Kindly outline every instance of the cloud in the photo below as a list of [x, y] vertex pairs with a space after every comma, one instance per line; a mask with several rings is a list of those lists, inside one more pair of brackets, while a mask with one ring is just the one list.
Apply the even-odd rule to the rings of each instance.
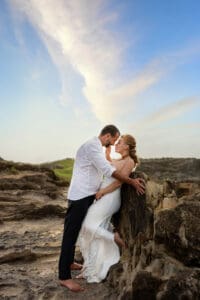
[[[109, 103], [111, 107], [109, 108], [117, 109], [117, 111], [127, 110], [127, 109], [130, 103], [133, 107], [137, 102], [135, 97], [146, 90], [151, 86], [159, 81], [166, 71], [166, 69], [162, 68], [161, 67], [156, 60], [155, 62], [153, 62], [149, 65], [135, 77], [133, 78], [129, 81], [122, 84], [114, 89], [109, 93], [107, 93], [106, 98], [106, 103]], [[126, 103], [126, 105], [123, 104]]]
[[192, 110], [200, 108], [200, 97], [189, 97], [177, 101], [170, 105], [165, 106], [159, 110], [137, 123], [130, 125], [128, 132], [132, 133], [135, 137], [137, 142], [137, 151], [139, 156], [148, 158], [151, 157], [199, 157], [200, 150], [199, 137], [199, 132], [200, 122], [192, 120], [186, 116]]
[[[10, 4], [13, 9], [26, 17], [36, 29], [47, 48], [53, 61], [59, 70], [61, 78], [61, 86], [60, 102], [63, 104], [69, 104], [73, 107], [75, 96], [74, 89], [82, 89], [83, 99], [87, 99], [91, 109], [98, 119], [103, 122], [114, 120], [121, 115], [125, 114], [130, 109], [133, 111], [137, 101], [137, 96], [159, 82], [165, 76], [180, 64], [186, 63], [188, 57], [197, 53], [191, 45], [185, 49], [164, 55], [154, 59], [148, 64], [144, 68], [141, 72], [128, 80], [124, 80], [120, 75], [120, 71], [122, 67], [123, 56], [123, 52], [128, 43], [119, 35], [117, 39], [115, 35], [109, 28], [111, 24], [118, 20], [118, 16], [116, 12], [112, 13], [107, 10], [105, 1], [101, 0], [94, 1], [92, 0], [70, 0], [66, 1], [62, 0], [39, 0], [10, 0]], [[78, 79], [76, 81], [78, 86], [74, 85], [74, 78]]]
[[[145, 132], [145, 128], [149, 130], [153, 128], [155, 134], [155, 130], [160, 132], [172, 130], [171, 126], [172, 127], [174, 126], [173, 121], [170, 126], [168, 121], [172, 121], [182, 117], [190, 111], [197, 107], [198, 106], [200, 106], [200, 97], [186, 97], [188, 98], [181, 99], [174, 102], [170, 104], [164, 106], [160, 109], [156, 111], [142, 119], [137, 124], [131, 125], [130, 124], [130, 128], [134, 128], [134, 130], [136, 130], [140, 132]], [[191, 123], [190, 128], [194, 127], [194, 123]], [[162, 126], [167, 124], [167, 127], [162, 128]]]
[[166, 121], [171, 120], [180, 116], [184, 114], [195, 107], [196, 105], [200, 105], [200, 97], [189, 97], [177, 101], [173, 103], [162, 108], [156, 112], [154, 113], [145, 120], [145, 123], [152, 125], [160, 124]]
[[[44, 0], [38, 1], [14, 0], [9, 3], [17, 11], [19, 11], [26, 16], [39, 33], [49, 52], [54, 62], [59, 69], [62, 77], [63, 85], [63, 99], [66, 93], [64, 85], [68, 85], [66, 77], [67, 70], [65, 69], [67, 64], [71, 68], [70, 72], [77, 72], [83, 79], [85, 88], [84, 91], [92, 95], [94, 90], [104, 91], [108, 88], [113, 74], [119, 65], [120, 59], [121, 48], [114, 39], [111, 32], [106, 27], [109, 23], [115, 21], [117, 14], [102, 14], [104, 7], [104, 1], [83, 0], [73, 1], [66, 1]], [[88, 99], [93, 105], [93, 98]], [[68, 78], [70, 82], [70, 76], [68, 71]]]

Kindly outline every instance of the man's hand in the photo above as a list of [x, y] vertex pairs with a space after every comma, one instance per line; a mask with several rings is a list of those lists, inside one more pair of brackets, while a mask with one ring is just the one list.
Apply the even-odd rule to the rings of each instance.
[[96, 194], [95, 199], [98, 200], [102, 198], [104, 194], [103, 195], [103, 191], [102, 193], [100, 189]]
[[106, 158], [108, 161], [112, 161], [110, 154], [111, 154], [111, 145], [110, 145], [106, 147], [105, 150], [105, 154]]
[[141, 178], [135, 178], [137, 179], [132, 179], [132, 186], [136, 189], [136, 193], [139, 195], [143, 195], [145, 192], [145, 181]]

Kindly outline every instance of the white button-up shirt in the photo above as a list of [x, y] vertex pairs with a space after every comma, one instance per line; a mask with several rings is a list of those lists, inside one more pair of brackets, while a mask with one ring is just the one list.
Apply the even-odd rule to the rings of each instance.
[[94, 137], [85, 143], [78, 149], [75, 160], [72, 177], [68, 193], [68, 200], [78, 200], [88, 196], [93, 195], [98, 191], [103, 175], [107, 177], [111, 177], [116, 168], [107, 161], [103, 152], [102, 146], [100, 141], [98, 137]]

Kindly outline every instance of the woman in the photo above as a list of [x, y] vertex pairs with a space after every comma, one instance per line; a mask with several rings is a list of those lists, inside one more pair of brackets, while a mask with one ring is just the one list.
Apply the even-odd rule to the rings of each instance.
[[[102, 182], [100, 190], [97, 192], [96, 197], [97, 201], [91, 205], [83, 222], [79, 236], [78, 243], [84, 259], [84, 265], [81, 274], [76, 278], [85, 278], [89, 282], [100, 282], [105, 278], [111, 266], [119, 261], [120, 256], [119, 247], [125, 245], [118, 232], [113, 233], [110, 221], [113, 214], [119, 210], [121, 204], [120, 197], [120, 190], [121, 182], [113, 178], [106, 178]], [[125, 175], [129, 175], [138, 162], [138, 159], [136, 153], [136, 140], [130, 135], [122, 135], [115, 147], [115, 151], [121, 155], [121, 159], [117, 160], [111, 160], [110, 155], [110, 147], [106, 149], [106, 158], [120, 171]]]

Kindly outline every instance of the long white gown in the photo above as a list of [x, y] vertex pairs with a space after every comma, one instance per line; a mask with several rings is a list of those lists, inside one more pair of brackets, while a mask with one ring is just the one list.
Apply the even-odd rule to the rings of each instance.
[[[91, 205], [84, 220], [79, 234], [78, 243], [84, 259], [84, 263], [82, 273], [83, 277], [89, 282], [98, 282], [102, 281], [106, 277], [109, 270], [112, 265], [118, 262], [120, 258], [120, 254], [119, 249], [117, 245], [114, 240], [114, 235], [110, 221], [113, 214], [119, 210], [121, 202], [120, 197], [120, 187], [114, 191], [105, 195], [100, 199]], [[115, 180], [113, 177], [109, 178], [105, 177], [101, 185], [101, 188], [107, 186]]]

